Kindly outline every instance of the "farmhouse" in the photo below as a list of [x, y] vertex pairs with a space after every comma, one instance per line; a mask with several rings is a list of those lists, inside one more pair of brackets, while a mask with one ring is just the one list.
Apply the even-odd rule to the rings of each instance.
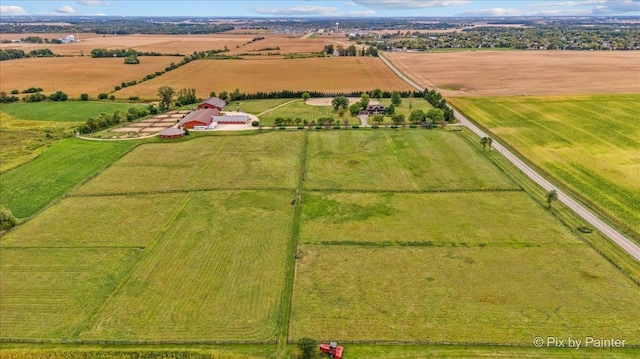
[[227, 105], [226, 101], [216, 97], [212, 97], [207, 100], [201, 103], [198, 107], [199, 110], [204, 109], [216, 109], [220, 111]]
[[168, 139], [175, 138], [183, 137], [185, 135], [185, 131], [181, 129], [170, 127], [160, 132], [159, 135], [162, 138]]
[[384, 105], [378, 104], [371, 104], [367, 106], [367, 108], [360, 111], [360, 114], [370, 114], [375, 115], [382, 114], [386, 113], [386, 109]]

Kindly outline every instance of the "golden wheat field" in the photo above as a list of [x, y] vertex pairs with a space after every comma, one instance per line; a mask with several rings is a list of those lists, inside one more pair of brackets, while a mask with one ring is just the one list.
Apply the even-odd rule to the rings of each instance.
[[300, 90], [335, 92], [370, 90], [376, 88], [388, 90], [412, 90], [409, 86], [399, 78], [378, 58], [350, 57], [323, 57], [325, 58], [242, 60], [197, 60], [154, 79], [116, 92], [116, 98], [126, 98], [139, 95], [142, 99], [156, 99], [159, 86], [167, 85], [175, 89], [188, 88], [195, 88], [199, 97], [207, 96], [211, 91], [232, 91], [237, 88], [242, 92], [251, 93], [259, 91]]
[[444, 96], [498, 96], [521, 95], [599, 94], [640, 93], [640, 51], [617, 51], [613, 52], [597, 51], [479, 51], [471, 52], [426, 53], [391, 53], [384, 55], [404, 73], [423, 86], [438, 89]]
[[[257, 35], [214, 34], [210, 35], [111, 35], [79, 34], [81, 41], [68, 44], [38, 44], [26, 43], [2, 44], [1, 48], [17, 48], [27, 52], [35, 49], [48, 48], [56, 54], [77, 56], [90, 54], [93, 49], [98, 48], [117, 49], [132, 48], [142, 52], [157, 52], [165, 54], [179, 53], [184, 55], [199, 51], [223, 49], [226, 45], [230, 50], [249, 42]], [[45, 38], [56, 39], [68, 35], [63, 33], [54, 33], [50, 34], [28, 34]], [[29, 35], [3, 35], [2, 39], [6, 38], [11, 40], [25, 37]]]
[[163, 70], [172, 62], [178, 63], [183, 58], [162, 56], [164, 57], [141, 57], [139, 65], [125, 65], [122, 58], [107, 58], [95, 59], [87, 57], [57, 58], [32, 58], [4, 61], [0, 67], [0, 90], [8, 93], [14, 89], [22, 91], [30, 87], [41, 87], [46, 95], [61, 90], [71, 97], [78, 97], [81, 93], [86, 93], [95, 98], [99, 93], [112, 91], [116, 85], [129, 81], [135, 80], [139, 81], [148, 74]]
[[263, 40], [256, 41], [236, 49], [231, 49], [230, 54], [253, 53], [259, 53], [278, 52], [282, 54], [299, 53], [321, 52], [327, 44], [341, 45], [339, 41], [344, 42], [345, 36], [315, 36], [307, 38], [302, 38], [302, 35], [296, 36], [270, 35], [259, 35], [266, 38]]

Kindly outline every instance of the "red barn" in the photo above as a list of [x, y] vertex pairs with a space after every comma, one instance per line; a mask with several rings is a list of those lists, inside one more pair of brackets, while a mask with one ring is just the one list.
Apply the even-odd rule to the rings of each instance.
[[197, 126], [209, 126], [213, 122], [213, 117], [221, 115], [219, 109], [200, 109], [190, 113], [179, 122], [179, 125], [185, 128], [189, 129], [193, 129]]
[[227, 105], [226, 101], [216, 97], [212, 97], [207, 100], [201, 103], [198, 107], [198, 109], [216, 109], [220, 111]]

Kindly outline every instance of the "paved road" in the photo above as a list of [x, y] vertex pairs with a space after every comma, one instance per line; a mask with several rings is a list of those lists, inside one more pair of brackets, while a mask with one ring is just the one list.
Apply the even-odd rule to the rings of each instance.
[[[566, 205], [585, 220], [617, 244], [624, 250], [637, 260], [640, 261], [640, 248], [624, 236], [580, 204], [564, 193], [556, 188], [548, 181], [514, 155], [498, 142], [494, 140], [491, 146], [500, 153], [530, 178], [546, 190], [556, 189], [558, 196], [558, 200]], [[481, 130], [460, 113], [454, 110], [455, 116], [459, 120], [461, 125], [465, 126], [480, 137], [487, 137], [488, 135]], [[380, 57], [385, 64], [401, 78], [413, 87], [421, 91], [425, 89], [403, 74], [392, 64], [380, 54]]]

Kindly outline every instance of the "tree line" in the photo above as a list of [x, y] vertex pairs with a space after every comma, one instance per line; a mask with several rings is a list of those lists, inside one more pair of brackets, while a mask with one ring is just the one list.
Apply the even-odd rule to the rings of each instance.
[[0, 61], [10, 60], [15, 59], [35, 57], [52, 57], [57, 56], [49, 49], [39, 49], [33, 50], [29, 52], [25, 52], [19, 49], [0, 49]]

